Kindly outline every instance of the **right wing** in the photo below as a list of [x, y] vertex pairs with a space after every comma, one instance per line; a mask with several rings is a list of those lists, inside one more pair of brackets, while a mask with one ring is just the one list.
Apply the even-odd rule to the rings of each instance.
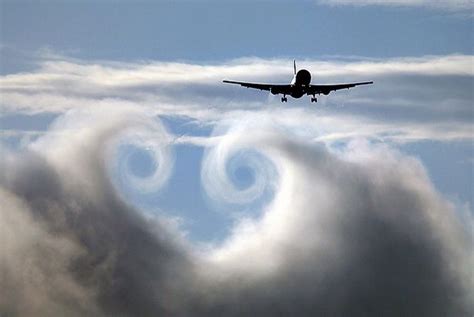
[[287, 84], [286, 85], [270, 84], [251, 83], [235, 81], [224, 80], [223, 83], [237, 84], [244, 87], [249, 88], [270, 91], [274, 94], [290, 94], [291, 90], [291, 85]]
[[306, 88], [306, 92], [308, 95], [324, 93], [322, 94], [328, 94], [332, 91], [343, 89], [347, 89], [355, 87], [360, 85], [364, 85], [373, 84], [373, 80], [368, 82], [360, 82], [343, 84], [325, 85], [310, 85]]

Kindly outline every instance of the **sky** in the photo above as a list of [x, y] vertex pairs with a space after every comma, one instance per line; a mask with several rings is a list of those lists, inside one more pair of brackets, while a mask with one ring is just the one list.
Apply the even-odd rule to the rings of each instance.
[[[435, 1], [414, 0], [216, 1], [1, 1], [0, 9], [0, 183], [2, 240], [0, 281], [11, 289], [0, 296], [0, 315], [113, 315], [298, 315], [472, 315], [474, 298], [473, 256], [473, 138], [474, 38], [472, 1], [457, 0]], [[309, 69], [316, 84], [373, 81], [373, 85], [334, 92], [312, 104], [307, 96], [281, 103], [280, 96], [221, 83], [225, 79], [272, 83], [289, 83], [295, 58], [298, 68]]]

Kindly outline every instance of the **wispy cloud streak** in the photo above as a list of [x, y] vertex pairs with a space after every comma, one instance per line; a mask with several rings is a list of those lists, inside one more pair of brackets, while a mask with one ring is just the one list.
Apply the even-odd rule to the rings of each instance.
[[86, 62], [70, 60], [51, 60], [42, 62], [36, 72], [5, 75], [0, 78], [2, 99], [0, 104], [3, 115], [16, 114], [61, 113], [70, 109], [78, 109], [91, 105], [99, 108], [112, 105], [116, 107], [127, 106], [146, 108], [152, 115], [181, 116], [207, 124], [224, 117], [233, 117], [247, 111], [259, 111], [297, 120], [306, 116], [325, 129], [325, 122], [342, 123], [333, 125], [332, 138], [358, 132], [353, 126], [359, 126], [362, 135], [371, 134], [375, 137], [386, 138], [392, 137], [398, 141], [409, 141], [423, 139], [471, 139], [470, 124], [472, 120], [472, 86], [474, 78], [472, 67], [473, 57], [464, 55], [451, 55], [379, 60], [299, 60], [299, 66], [312, 70], [314, 83], [332, 83], [363, 80], [375, 80], [375, 86], [337, 92], [322, 98], [316, 108], [304, 98], [293, 102], [300, 107], [281, 107], [277, 97], [222, 84], [223, 78], [270, 82], [289, 82], [291, 75], [291, 61], [279, 59], [267, 60], [248, 58], [212, 65], [153, 62], [142, 63]]

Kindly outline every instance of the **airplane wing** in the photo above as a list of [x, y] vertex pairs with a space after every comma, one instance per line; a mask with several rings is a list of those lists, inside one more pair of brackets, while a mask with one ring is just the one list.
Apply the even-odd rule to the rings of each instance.
[[287, 84], [271, 84], [251, 83], [235, 81], [223, 80], [224, 83], [237, 84], [244, 87], [262, 90], [270, 91], [275, 94], [290, 94], [291, 90], [291, 85]]
[[[244, 87], [262, 90], [270, 91], [274, 94], [282, 94], [291, 95], [292, 89], [293, 88], [291, 84], [271, 84], [253, 83], [234, 81], [224, 80], [223, 83], [237, 84]], [[332, 91], [343, 89], [348, 89], [357, 86], [361, 85], [374, 84], [371, 80], [370, 82], [362, 82], [342, 84], [326, 85], [311, 85], [304, 87], [304, 90], [307, 95], [321, 94], [328, 94]]]
[[332, 91], [343, 89], [347, 89], [352, 88], [356, 86], [363, 85], [373, 84], [373, 80], [368, 82], [364, 82], [350, 83], [344, 84], [322, 85], [309, 85], [306, 89], [306, 93], [307, 95], [320, 94], [328, 94]]

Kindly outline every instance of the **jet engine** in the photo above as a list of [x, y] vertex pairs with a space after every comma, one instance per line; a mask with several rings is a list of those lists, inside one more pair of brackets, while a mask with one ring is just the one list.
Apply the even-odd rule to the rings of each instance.
[[270, 90], [270, 92], [274, 95], [276, 95], [280, 93], [279, 89], [276, 87], [272, 87]]

